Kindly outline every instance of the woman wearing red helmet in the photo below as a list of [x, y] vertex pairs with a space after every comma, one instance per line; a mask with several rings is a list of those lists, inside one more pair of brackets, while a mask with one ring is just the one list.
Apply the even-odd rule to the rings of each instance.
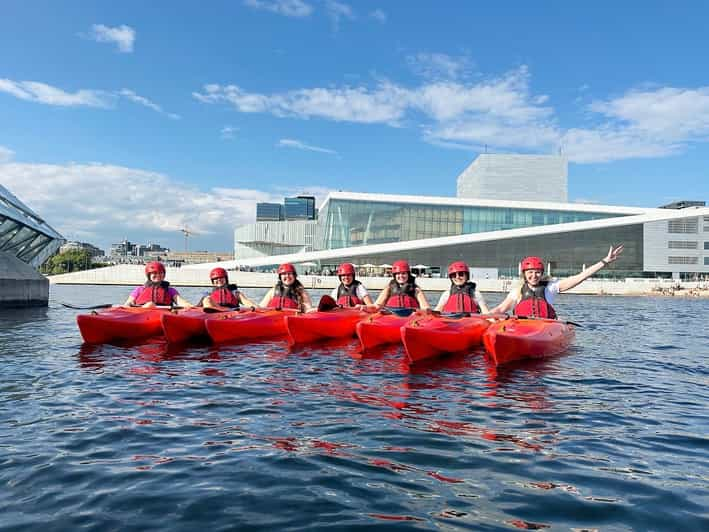
[[213, 286], [213, 290], [203, 296], [201, 303], [204, 308], [212, 308], [223, 311], [230, 310], [238, 310], [241, 305], [248, 306], [253, 310], [256, 306], [249, 298], [238, 289], [237, 284], [228, 284], [228, 273], [224, 268], [216, 267], [210, 271], [209, 276]]
[[347, 263], [343, 263], [338, 266], [336, 273], [340, 281], [340, 285], [334, 289], [331, 294], [332, 299], [336, 301], [339, 306], [346, 307], [353, 307], [361, 309], [365, 306], [373, 305], [372, 300], [367, 290], [359, 281], [355, 279], [355, 269], [353, 264]]
[[468, 265], [463, 261], [455, 261], [448, 266], [448, 276], [451, 281], [451, 287], [442, 293], [435, 310], [451, 313], [488, 313], [489, 311], [484, 298], [476, 286], [476, 283], [470, 281], [470, 271]]
[[429, 309], [430, 307], [423, 292], [415, 283], [415, 277], [411, 274], [408, 262], [404, 260], [400, 260], [393, 263], [392, 268], [392, 279], [379, 295], [375, 303], [380, 308], [384, 306]]
[[302, 284], [297, 278], [297, 273], [295, 267], [289, 263], [284, 263], [279, 266], [277, 271], [278, 277], [278, 281], [266, 294], [260, 303], [262, 307], [281, 309], [287, 308], [300, 310], [302, 312], [310, 312], [316, 310], [312, 304], [312, 300]]
[[188, 308], [192, 306], [190, 303], [180, 296], [179, 292], [174, 288], [170, 287], [168, 282], [164, 280], [166, 273], [164, 265], [160, 261], [147, 262], [145, 268], [145, 272], [147, 279], [144, 285], [136, 287], [131, 293], [125, 302], [123, 306], [140, 306], [148, 308], [158, 306], [171, 306], [175, 305]]
[[556, 319], [556, 313], [553, 305], [556, 294], [570, 290], [609, 264], [615, 261], [623, 251], [624, 245], [615, 246], [611, 245], [607, 255], [602, 259], [574, 276], [559, 280], [552, 280], [543, 276], [544, 270], [544, 262], [538, 257], [526, 257], [520, 264], [522, 275], [521, 283], [513, 288], [502, 302], [491, 310], [492, 313], [505, 312], [513, 308], [514, 314], [520, 316], [529, 316]]

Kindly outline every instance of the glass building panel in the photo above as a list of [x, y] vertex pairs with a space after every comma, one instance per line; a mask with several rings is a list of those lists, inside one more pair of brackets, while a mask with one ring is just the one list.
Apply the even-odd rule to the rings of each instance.
[[[404, 241], [445, 236], [502, 230], [564, 222], [592, 220], [618, 216], [613, 214], [586, 212], [564, 212], [492, 207], [430, 205], [331, 199], [320, 214], [321, 225], [318, 232], [317, 249], [332, 249], [376, 243]], [[453, 220], [457, 222], [452, 228], [448, 222]]]
[[5, 218], [0, 225], [0, 250], [4, 249], [4, 246], [6, 242], [13, 238], [16, 233], [19, 229], [21, 227], [19, 223], [9, 218]]
[[20, 254], [24, 246], [27, 246], [37, 233], [33, 230], [25, 226], [16, 231], [10, 239], [5, 241], [0, 249], [4, 251], [12, 251], [16, 256]]

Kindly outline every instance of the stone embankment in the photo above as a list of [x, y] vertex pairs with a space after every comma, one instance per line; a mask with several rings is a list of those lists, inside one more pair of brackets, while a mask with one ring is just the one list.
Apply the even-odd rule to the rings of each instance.
[[[631, 278], [615, 280], [592, 279], [586, 281], [570, 292], [574, 294], [631, 296], [641, 295], [701, 297], [709, 297], [709, 282], [681, 282], [670, 280]], [[145, 282], [143, 266], [135, 265], [118, 265], [110, 267], [50, 276], [49, 281], [53, 284], [74, 284], [119, 285], [136, 286]], [[210, 286], [207, 271], [176, 268], [167, 268], [167, 280], [174, 286]], [[274, 273], [240, 272], [230, 272], [230, 281], [247, 288], [268, 288], [274, 284], [276, 277]], [[337, 286], [339, 280], [333, 276], [302, 275], [298, 277], [307, 289], [331, 289]], [[516, 281], [509, 279], [475, 279], [482, 292], [507, 292]], [[450, 285], [448, 279], [421, 277], [416, 280], [424, 291], [442, 291]], [[380, 290], [391, 280], [386, 277], [359, 277], [360, 281], [371, 290]]]

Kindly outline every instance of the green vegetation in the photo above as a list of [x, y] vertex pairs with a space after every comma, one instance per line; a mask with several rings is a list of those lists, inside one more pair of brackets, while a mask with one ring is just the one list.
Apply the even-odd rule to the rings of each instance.
[[56, 254], [49, 259], [41, 266], [40, 271], [45, 274], [50, 275], [91, 269], [107, 265], [100, 263], [92, 263], [91, 257], [88, 251], [84, 250], [71, 250], [63, 253]]

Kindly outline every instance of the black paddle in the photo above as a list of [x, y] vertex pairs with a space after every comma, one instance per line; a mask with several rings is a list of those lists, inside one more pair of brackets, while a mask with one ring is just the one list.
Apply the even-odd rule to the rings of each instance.
[[[580, 328], [583, 328], [584, 326], [578, 323], [572, 321], [566, 320], [561, 320], [557, 319], [554, 321], [558, 321], [565, 324], [569, 324]], [[519, 316], [513, 316], [514, 318], [523, 319], [528, 319], [532, 320], [539, 319], [552, 319], [550, 318], [541, 318], [533, 316], [521, 316], [517, 315]]]
[[384, 313], [384, 314], [388, 313], [393, 314], [400, 317], [407, 317], [414, 313], [417, 309], [405, 307], [383, 307], [380, 312]]
[[91, 310], [109, 308], [115, 305], [111, 303], [88, 306], [78, 306], [63, 302], [59, 302], [59, 304], [67, 308], [79, 310]]

